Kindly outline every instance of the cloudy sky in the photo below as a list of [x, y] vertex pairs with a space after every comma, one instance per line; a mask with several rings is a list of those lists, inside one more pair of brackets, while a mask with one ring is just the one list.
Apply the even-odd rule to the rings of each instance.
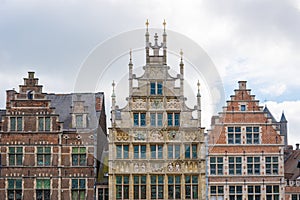
[[[35, 71], [44, 87], [44, 92], [72, 92], [78, 75], [84, 61], [98, 45], [118, 34], [137, 29], [144, 28], [145, 20], [149, 19], [151, 27], [160, 28], [163, 20], [167, 20], [167, 28], [182, 34], [188, 37], [202, 47], [217, 68], [223, 82], [226, 99], [232, 94], [238, 80], [248, 80], [248, 86], [260, 101], [262, 105], [267, 105], [275, 117], [279, 119], [283, 110], [289, 123], [289, 144], [300, 142], [300, 121], [298, 115], [300, 111], [300, 46], [300, 2], [295, 0], [229, 0], [225, 1], [211, 0], [204, 1], [150, 0], [141, 1], [137, 0], [89, 0], [85, 1], [75, 0], [0, 0], [0, 107], [5, 108], [5, 90], [18, 87], [29, 70]], [[111, 94], [106, 94], [107, 98]]]

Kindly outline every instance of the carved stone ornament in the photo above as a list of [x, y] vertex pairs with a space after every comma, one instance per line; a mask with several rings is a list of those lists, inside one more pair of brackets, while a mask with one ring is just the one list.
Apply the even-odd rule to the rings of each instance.
[[145, 140], [146, 138], [146, 133], [143, 131], [136, 131], [134, 134], [134, 140]]
[[188, 141], [193, 141], [197, 139], [197, 132], [186, 132], [185, 135], [185, 139]]
[[132, 108], [135, 109], [146, 109], [146, 104], [145, 100], [141, 99], [137, 99], [133, 101]]
[[170, 99], [167, 103], [167, 109], [178, 109], [179, 110], [181, 108], [181, 104], [179, 100], [175, 99]]
[[128, 133], [124, 132], [117, 132], [116, 137], [118, 141], [124, 140], [127, 141], [129, 137]]
[[169, 131], [168, 134], [168, 138], [169, 140], [173, 140], [178, 136], [178, 132], [176, 131]]
[[152, 130], [151, 135], [152, 140], [163, 140], [163, 132], [161, 131], [153, 131]]
[[152, 100], [151, 103], [151, 108], [154, 109], [162, 109], [163, 108], [162, 103], [162, 101], [160, 100]]

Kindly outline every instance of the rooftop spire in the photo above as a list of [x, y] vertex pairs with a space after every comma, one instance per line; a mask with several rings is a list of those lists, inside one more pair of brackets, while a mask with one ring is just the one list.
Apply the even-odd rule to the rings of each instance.
[[181, 64], [183, 60], [183, 52], [181, 48], [180, 52]]
[[146, 32], [148, 32], [148, 30], [149, 22], [147, 18], [145, 25], [146, 25]]
[[165, 34], [166, 23], [165, 18], [163, 24], [164, 28], [164, 32]]
[[198, 97], [202, 96], [200, 94], [200, 84], [199, 79], [197, 84], [198, 90], [197, 97]]
[[131, 48], [129, 53], [130, 57], [130, 61], [129, 64], [132, 64], [132, 50]]
[[115, 82], [113, 81], [112, 85], [113, 89], [112, 96], [111, 95], [112, 98], [116, 97], [115, 92]]

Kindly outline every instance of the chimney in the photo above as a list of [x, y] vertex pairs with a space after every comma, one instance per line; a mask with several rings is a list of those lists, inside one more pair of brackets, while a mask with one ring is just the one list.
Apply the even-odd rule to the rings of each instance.
[[299, 143], [297, 143], [296, 146], [296, 150], [299, 150]]

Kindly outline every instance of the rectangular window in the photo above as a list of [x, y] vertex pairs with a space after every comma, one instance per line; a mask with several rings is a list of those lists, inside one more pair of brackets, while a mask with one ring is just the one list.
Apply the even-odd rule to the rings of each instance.
[[163, 199], [164, 195], [164, 176], [162, 175], [151, 175], [151, 186], [150, 184], [151, 190], [151, 199]]
[[72, 200], [84, 200], [86, 199], [85, 195], [86, 197], [86, 180], [84, 179], [72, 179]]
[[267, 200], [279, 200], [279, 186], [277, 185], [267, 185], [266, 188], [266, 194]]
[[291, 196], [291, 200], [300, 200], [300, 194], [292, 194]]
[[23, 148], [21, 147], [9, 147], [9, 165], [12, 166], [21, 166], [23, 162]]
[[116, 199], [129, 199], [129, 176], [116, 176]]
[[246, 111], [246, 105], [241, 105], [240, 107], [241, 111]]
[[38, 131], [50, 131], [50, 126], [51, 122], [50, 117], [39, 117], [38, 120]]
[[37, 147], [37, 165], [40, 166], [49, 166], [51, 161], [51, 147]]
[[179, 159], [180, 157], [180, 144], [171, 144], [173, 145], [168, 145], [168, 159]]
[[243, 194], [242, 190], [242, 186], [229, 186], [229, 199], [232, 200], [242, 200], [242, 196]]
[[230, 144], [241, 144], [241, 127], [228, 127], [227, 130], [228, 134], [227, 132], [227, 143]]
[[10, 117], [10, 131], [22, 131], [23, 129], [23, 118], [21, 117]]
[[83, 115], [76, 115], [76, 128], [83, 128]]
[[121, 159], [121, 158], [124, 159], [128, 159], [129, 157], [129, 145], [116, 145], [116, 151], [117, 155], [116, 153], [116, 158]]
[[247, 189], [248, 200], [260, 200], [261, 198], [261, 190], [260, 186], [253, 186], [249, 185], [248, 184]]
[[168, 126], [180, 126], [180, 114], [178, 113], [168, 113], [167, 116], [168, 122]]
[[146, 113], [133, 113], [133, 120], [134, 120], [133, 122], [134, 126], [142, 126], [140, 127], [146, 126]]
[[50, 200], [50, 179], [37, 179], [36, 182], [36, 199], [39, 200]]
[[86, 147], [72, 147], [72, 165], [75, 166], [85, 166], [86, 164]]
[[247, 171], [248, 175], [254, 175], [252, 174], [259, 175], [260, 173], [260, 157], [247, 157]]
[[8, 197], [7, 199], [10, 200], [22, 200], [22, 179], [8, 179], [7, 198]]
[[224, 190], [223, 186], [210, 186], [210, 199], [213, 200], [223, 200], [224, 198]]
[[259, 136], [259, 127], [246, 127], [246, 143], [249, 144], [258, 144], [260, 143]]
[[168, 175], [168, 199], [181, 199], [181, 176], [174, 176], [170, 175], [169, 177]]
[[98, 188], [98, 200], [109, 200], [108, 193], [108, 188]]
[[242, 173], [242, 161], [241, 157], [229, 157], [229, 174], [232, 175], [241, 175]]
[[162, 126], [163, 114], [161, 113], [151, 113], [150, 116], [150, 122], [151, 126], [156, 127], [160, 127]]
[[210, 174], [213, 175], [222, 175], [223, 173], [223, 157], [210, 157]]
[[150, 94], [153, 95], [162, 95], [163, 91], [161, 90], [163, 90], [163, 86], [162, 82], [151, 82], [150, 85]]
[[133, 177], [134, 183], [134, 199], [146, 199], [146, 176], [142, 175], [144, 176], [135, 176]]
[[192, 175], [186, 175], [185, 178], [185, 198], [188, 199], [198, 199], [198, 176], [194, 175], [190, 176]]
[[272, 157], [266, 157], [265, 164], [266, 174], [278, 174], [278, 157], [274, 156]]
[[137, 159], [146, 159], [146, 145], [136, 145], [132, 146], [134, 147], [134, 158]]
[[151, 155], [151, 159], [162, 159], [163, 157], [163, 145], [150, 145]]
[[196, 159], [197, 157], [197, 144], [186, 144], [185, 147], [185, 158], [188, 159]]

